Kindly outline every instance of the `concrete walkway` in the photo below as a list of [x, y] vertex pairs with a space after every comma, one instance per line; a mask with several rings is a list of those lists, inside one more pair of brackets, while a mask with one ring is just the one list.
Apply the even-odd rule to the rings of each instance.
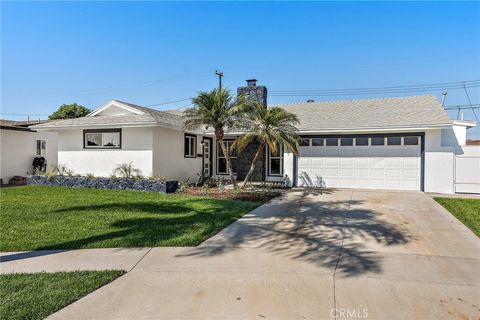
[[[480, 314], [480, 241], [476, 236], [427, 195], [420, 193], [408, 193], [350, 190], [329, 191], [295, 191], [256, 209], [196, 248], [160, 248], [126, 251], [123, 262], [118, 264], [130, 272], [51, 316], [52, 319], [265, 319], [391, 318], [396, 319], [477, 319]], [[49, 255], [68, 259], [75, 251]], [[103, 264], [109, 260], [105, 251]], [[104, 268], [100, 262], [94, 269]], [[16, 261], [2, 262], [6, 266]], [[121, 254], [123, 249], [110, 254]], [[42, 256], [34, 259], [48, 259]]]

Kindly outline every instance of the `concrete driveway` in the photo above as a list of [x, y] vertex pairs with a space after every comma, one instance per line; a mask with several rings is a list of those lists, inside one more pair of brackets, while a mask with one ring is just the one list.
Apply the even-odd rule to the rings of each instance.
[[428, 196], [422, 193], [409, 193], [351, 190], [333, 190], [329, 191], [293, 191], [251, 212], [197, 248], [152, 248], [129, 273], [51, 316], [55, 319], [131, 319], [135, 318], [176, 319], [345, 319], [351, 318], [430, 319], [480, 319], [480, 241], [476, 236]]

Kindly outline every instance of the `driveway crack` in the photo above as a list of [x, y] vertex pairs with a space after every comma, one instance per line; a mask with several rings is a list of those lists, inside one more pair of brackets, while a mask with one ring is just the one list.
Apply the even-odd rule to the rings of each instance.
[[346, 235], [345, 229], [346, 229], [348, 222], [349, 216], [349, 212], [351, 207], [353, 196], [353, 191], [351, 191], [350, 199], [347, 206], [346, 210], [345, 219], [342, 229], [342, 238], [339, 252], [337, 258], [333, 274], [333, 293], [334, 311], [335, 319], [339, 318], [338, 317], [337, 307], [336, 290], [336, 273], [338, 268], [339, 262], [341, 258], [344, 246], [344, 242]]

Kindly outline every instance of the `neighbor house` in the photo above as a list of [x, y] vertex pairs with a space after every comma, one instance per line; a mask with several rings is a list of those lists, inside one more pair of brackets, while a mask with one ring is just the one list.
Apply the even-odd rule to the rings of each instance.
[[48, 168], [51, 169], [57, 165], [57, 133], [48, 131], [37, 131], [28, 127], [36, 122], [7, 120], [0, 120], [0, 146], [1, 150], [0, 167], [0, 176], [4, 184], [7, 184], [12, 177], [17, 176], [25, 176], [33, 173], [33, 168], [32, 164], [35, 157], [40, 156], [46, 159]]
[[[300, 121], [299, 130], [302, 140], [298, 156], [284, 150], [274, 154], [267, 148], [258, 163], [252, 178], [256, 181], [279, 181], [296, 186], [334, 187], [409, 190], [446, 193], [463, 192], [480, 192], [480, 172], [476, 173], [476, 167], [480, 168], [480, 148], [466, 147], [466, 130], [476, 124], [466, 121], [452, 121], [442, 106], [434, 96], [414, 96], [407, 97], [318, 102], [314, 101], [277, 105], [297, 115]], [[182, 118], [178, 111], [160, 111], [113, 99], [84, 118], [55, 121], [34, 126], [35, 131], [45, 130], [58, 132], [58, 161], [65, 164], [77, 173], [109, 176], [117, 165], [131, 162], [146, 175], [157, 175], [195, 182], [201, 177], [228, 178], [225, 159], [211, 130], [184, 131]], [[233, 152], [232, 156], [235, 175], [238, 180], [244, 179], [257, 145], [253, 143], [240, 153]], [[259, 101], [266, 107], [267, 101], [267, 87], [257, 86], [255, 80], [249, 80], [247, 86], [238, 89], [238, 93]], [[241, 132], [229, 132], [225, 139], [229, 148]], [[466, 167], [470, 173], [456, 171]], [[456, 165], [461, 157], [462, 166]]]

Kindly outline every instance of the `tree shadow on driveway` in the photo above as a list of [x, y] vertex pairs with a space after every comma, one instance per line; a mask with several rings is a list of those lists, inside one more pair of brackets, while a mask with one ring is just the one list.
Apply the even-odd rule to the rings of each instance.
[[365, 202], [358, 200], [338, 200], [326, 198], [323, 201], [322, 194], [316, 195], [309, 191], [304, 192], [295, 192], [295, 197], [282, 200], [277, 200], [258, 208], [234, 223], [212, 238], [206, 241], [199, 247], [177, 256], [197, 256], [201, 257], [225, 254], [239, 248], [258, 248], [290, 259], [307, 261], [317, 266], [334, 270], [338, 270], [346, 276], [354, 276], [366, 273], [381, 273], [381, 255], [367, 248], [364, 242], [372, 240], [381, 245], [388, 246], [405, 244], [410, 241], [411, 236], [407, 230], [382, 219], [379, 213], [361, 206]]

